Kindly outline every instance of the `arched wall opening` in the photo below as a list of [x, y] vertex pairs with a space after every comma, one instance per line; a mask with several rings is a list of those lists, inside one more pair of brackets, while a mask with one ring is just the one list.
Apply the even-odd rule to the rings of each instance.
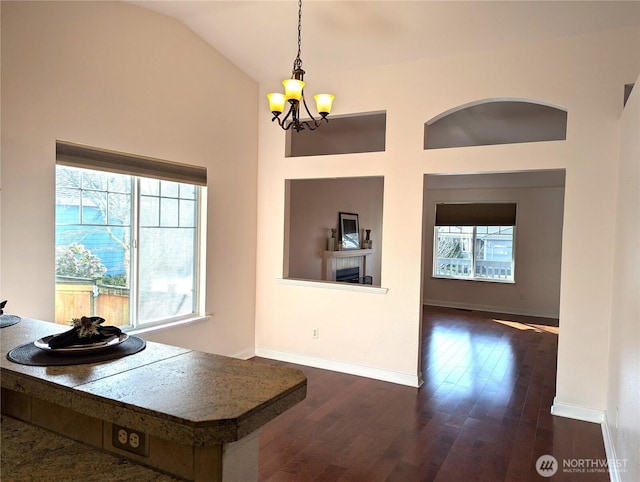
[[567, 122], [567, 113], [566, 109], [539, 101], [523, 99], [503, 98], [499, 99], [483, 99], [459, 106], [442, 113], [428, 121], [424, 125], [424, 149], [433, 149], [474, 146], [562, 140], [566, 140]]

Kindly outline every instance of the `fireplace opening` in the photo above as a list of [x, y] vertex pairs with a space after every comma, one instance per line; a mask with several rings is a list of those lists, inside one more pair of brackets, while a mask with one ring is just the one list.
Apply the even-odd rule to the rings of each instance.
[[336, 281], [343, 282], [358, 282], [359, 278], [359, 267], [354, 267], [352, 268], [348, 268], [340, 269], [336, 270]]
[[360, 276], [360, 271], [359, 267], [348, 268], [340, 269], [336, 270], [336, 282], [344, 282], [360, 284], [365, 284], [372, 285], [372, 276]]

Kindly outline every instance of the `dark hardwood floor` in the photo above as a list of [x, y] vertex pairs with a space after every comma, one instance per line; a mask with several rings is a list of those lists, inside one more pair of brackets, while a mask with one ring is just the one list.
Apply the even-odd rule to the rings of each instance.
[[[442, 308], [425, 307], [422, 334], [422, 368], [425, 384], [419, 389], [329, 371], [256, 358], [260, 362], [281, 364], [301, 369], [308, 378], [308, 395], [304, 401], [266, 425], [260, 440], [259, 481], [486, 481], [609, 481], [607, 472], [570, 472], [562, 467], [564, 463], [580, 464], [574, 460], [606, 459], [600, 425], [552, 416], [550, 410], [555, 392], [557, 333], [553, 320], [509, 316]], [[559, 463], [559, 471], [550, 478], [539, 476], [534, 465], [541, 455], [553, 455]]]

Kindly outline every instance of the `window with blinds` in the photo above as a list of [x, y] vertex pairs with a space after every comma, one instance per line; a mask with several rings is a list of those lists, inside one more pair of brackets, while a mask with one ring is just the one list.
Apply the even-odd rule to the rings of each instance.
[[81, 316], [99, 316], [106, 319], [106, 324], [127, 327], [141, 327], [181, 320], [199, 315], [201, 276], [199, 269], [202, 250], [200, 223], [202, 208], [203, 188], [206, 184], [206, 168], [182, 164], [58, 141], [56, 145], [57, 162], [56, 167], [56, 322], [64, 323]]
[[514, 252], [517, 207], [515, 203], [437, 203], [434, 231], [433, 277], [487, 281], [514, 282], [515, 259]]

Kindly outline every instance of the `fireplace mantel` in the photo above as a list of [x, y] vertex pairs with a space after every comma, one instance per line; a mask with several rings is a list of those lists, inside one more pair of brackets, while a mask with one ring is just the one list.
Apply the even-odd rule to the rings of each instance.
[[325, 259], [330, 258], [337, 258], [356, 257], [367, 256], [373, 253], [373, 249], [349, 249], [351, 250], [329, 251], [325, 251], [323, 256]]
[[366, 257], [373, 253], [373, 249], [352, 249], [354, 250], [326, 251], [323, 252], [323, 279], [329, 281], [336, 281], [336, 271], [340, 269], [355, 267], [360, 267], [360, 276], [367, 276], [366, 265]]

